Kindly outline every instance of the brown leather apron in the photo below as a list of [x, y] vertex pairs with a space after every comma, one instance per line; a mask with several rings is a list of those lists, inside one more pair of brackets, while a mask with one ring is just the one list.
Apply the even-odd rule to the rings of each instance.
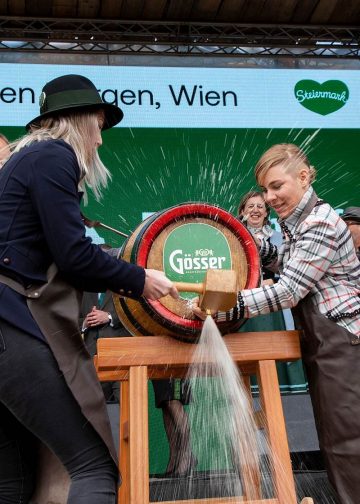
[[[360, 350], [359, 339], [344, 328], [322, 315], [311, 301], [311, 295], [308, 295], [292, 310], [297, 328], [303, 331], [300, 341], [303, 361], [307, 372], [310, 394], [313, 407], [320, 447], [326, 464], [329, 478], [337, 493], [340, 504], [358, 504], [360, 500], [360, 479], [359, 475], [360, 465]], [[309, 214], [317, 202], [313, 199], [304, 210], [301, 221]]]
[[27, 289], [17, 282], [0, 274], [0, 281], [27, 298], [28, 308], [45, 337], [64, 376], [66, 382], [79, 405], [84, 415], [105, 442], [114, 461], [117, 465], [117, 458], [103, 393], [97, 377], [93, 361], [85, 347], [79, 329], [79, 320], [81, 293], [71, 286], [60, 277], [56, 265], [52, 264], [49, 268], [47, 274], [48, 282], [38, 288], [34, 287]]

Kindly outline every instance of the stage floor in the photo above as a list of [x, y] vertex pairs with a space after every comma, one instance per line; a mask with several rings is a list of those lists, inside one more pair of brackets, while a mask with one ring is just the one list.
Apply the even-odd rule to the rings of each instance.
[[[232, 495], [228, 490], [230, 474], [221, 474], [194, 472], [191, 477], [183, 478], [163, 478], [159, 475], [150, 478], [150, 501], [154, 502], [197, 499], [205, 498], [228, 497]], [[314, 504], [336, 504], [327, 476], [325, 471], [295, 471], [294, 475], [297, 491], [299, 503], [303, 497], [312, 497], [314, 500]], [[265, 493], [264, 497], [272, 497]]]

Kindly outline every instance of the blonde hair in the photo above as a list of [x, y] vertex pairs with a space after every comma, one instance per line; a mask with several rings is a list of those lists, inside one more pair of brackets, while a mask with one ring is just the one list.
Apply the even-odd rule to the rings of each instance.
[[1, 133], [0, 134], [0, 140], [3, 140], [4, 143], [8, 145], [9, 145], [10, 142], [9, 141], [5, 135]]
[[2, 148], [0, 145], [0, 168], [7, 160], [10, 156], [10, 143], [6, 136], [4, 134], [0, 133], [0, 144], [3, 143]]
[[277, 144], [268, 149], [261, 157], [255, 167], [255, 177], [258, 184], [261, 185], [261, 181], [270, 168], [271, 168], [282, 163], [287, 170], [298, 170], [304, 167], [309, 168], [309, 180], [310, 184], [315, 181], [316, 175], [316, 169], [310, 165], [309, 161], [306, 155], [299, 147], [294, 144], [288, 144], [284, 143], [282, 144]]
[[84, 200], [87, 204], [87, 187], [91, 188], [97, 201], [101, 198], [101, 190], [106, 187], [111, 175], [109, 171], [101, 161], [96, 148], [92, 143], [91, 140], [94, 135], [94, 129], [98, 127], [98, 112], [90, 111], [72, 111], [60, 116], [48, 117], [43, 119], [37, 124], [32, 124], [29, 133], [11, 144], [12, 153], [18, 152], [23, 148], [38, 142], [54, 139], [61, 139], [68, 143], [74, 150], [80, 169], [80, 176], [79, 187], [84, 193]]

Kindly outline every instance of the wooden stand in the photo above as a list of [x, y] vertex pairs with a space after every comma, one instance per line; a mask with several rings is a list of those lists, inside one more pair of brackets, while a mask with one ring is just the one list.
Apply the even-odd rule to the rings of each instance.
[[[196, 345], [181, 342], [166, 336], [139, 337], [98, 339], [97, 373], [101, 381], [121, 381], [119, 461], [122, 478], [122, 483], [119, 493], [119, 504], [149, 504], [148, 399], [148, 379], [159, 379], [173, 377], [184, 377], [192, 360]], [[299, 336], [297, 331], [275, 331], [234, 334], [224, 335], [224, 340], [233, 359], [238, 365], [244, 376], [256, 374], [258, 381], [265, 428], [274, 459], [273, 475], [275, 498], [247, 501], [245, 495], [231, 498], [201, 499], [192, 502], [196, 504], [220, 504], [240, 502], [251, 504], [297, 504], [296, 495], [275, 362], [277, 360], [292, 361], [300, 358]], [[313, 499], [306, 497], [301, 504], [313, 504]], [[242, 474], [245, 489], [248, 483], [246, 474]], [[184, 504], [191, 501], [180, 501]]]

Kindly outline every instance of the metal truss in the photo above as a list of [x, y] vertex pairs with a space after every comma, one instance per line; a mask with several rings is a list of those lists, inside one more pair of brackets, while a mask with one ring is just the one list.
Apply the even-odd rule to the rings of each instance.
[[338, 58], [360, 58], [360, 27], [327, 26], [267, 25], [219, 23], [131, 21], [51, 18], [0, 17], [0, 52], [7, 51], [67, 53], [75, 51], [85, 54], [128, 54], [193, 56], [200, 55], [249, 57]]

